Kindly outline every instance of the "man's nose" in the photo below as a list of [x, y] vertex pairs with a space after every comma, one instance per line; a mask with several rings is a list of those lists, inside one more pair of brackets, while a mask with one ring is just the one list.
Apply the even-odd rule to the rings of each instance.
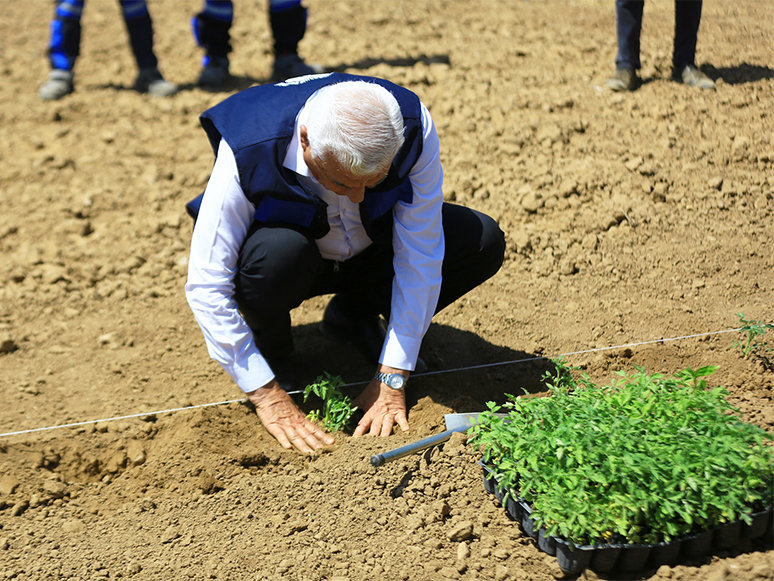
[[347, 197], [354, 203], [359, 203], [364, 200], [365, 186], [359, 186], [351, 188], [347, 192]]

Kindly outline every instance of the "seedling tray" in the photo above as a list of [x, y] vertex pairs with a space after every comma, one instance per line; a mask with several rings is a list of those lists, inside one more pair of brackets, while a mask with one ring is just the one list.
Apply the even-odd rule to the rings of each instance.
[[752, 514], [752, 521], [749, 525], [740, 520], [720, 525], [693, 535], [682, 537], [668, 543], [648, 544], [620, 544], [572, 545], [563, 537], [545, 535], [545, 529], [535, 527], [530, 504], [515, 494], [500, 487], [491, 470], [482, 460], [478, 463], [482, 466], [484, 487], [487, 492], [494, 495], [505, 509], [509, 517], [520, 525], [523, 532], [534, 539], [541, 550], [557, 558], [558, 565], [565, 574], [576, 574], [588, 568], [600, 573], [614, 571], [634, 573], [646, 568], [657, 568], [662, 565], [675, 565], [682, 559], [698, 559], [710, 554], [714, 551], [727, 549], [734, 546], [742, 539], [755, 539], [767, 534], [771, 537], [774, 523], [774, 506]]

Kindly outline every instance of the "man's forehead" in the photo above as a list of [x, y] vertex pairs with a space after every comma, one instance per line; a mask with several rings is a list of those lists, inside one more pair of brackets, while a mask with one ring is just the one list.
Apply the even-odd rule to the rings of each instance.
[[325, 159], [319, 161], [320, 168], [333, 183], [342, 187], [349, 188], [358, 185], [364, 185], [367, 187], [372, 187], [385, 179], [388, 172], [384, 171], [370, 176], [355, 176], [348, 172], [342, 167], [341, 163], [329, 154]]

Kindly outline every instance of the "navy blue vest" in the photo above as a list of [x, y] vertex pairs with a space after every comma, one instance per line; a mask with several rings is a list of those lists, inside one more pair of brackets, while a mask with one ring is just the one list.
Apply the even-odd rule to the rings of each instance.
[[[255, 219], [263, 223], [287, 224], [302, 229], [317, 239], [329, 232], [325, 203], [301, 185], [295, 173], [282, 166], [293, 132], [297, 114], [312, 94], [323, 87], [344, 81], [357, 80], [376, 83], [388, 89], [399, 103], [405, 124], [405, 143], [395, 157], [385, 180], [375, 187], [367, 189], [360, 210], [361, 219], [368, 234], [374, 242], [387, 243], [391, 242], [392, 208], [399, 201], [411, 203], [413, 192], [408, 176], [422, 151], [423, 140], [420, 101], [414, 93], [390, 82], [376, 78], [335, 73], [306, 77], [300, 82], [292, 80], [277, 84], [256, 86], [235, 94], [202, 114], [200, 121], [216, 154], [222, 137], [234, 153], [242, 189], [249, 201], [256, 206]], [[201, 201], [201, 195], [187, 205], [188, 212], [195, 218]]]

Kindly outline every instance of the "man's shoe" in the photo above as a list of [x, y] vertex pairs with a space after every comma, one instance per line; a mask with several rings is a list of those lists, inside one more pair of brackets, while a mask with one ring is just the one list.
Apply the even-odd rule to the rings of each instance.
[[[353, 346], [371, 363], [377, 364], [386, 336], [386, 329], [384, 321], [380, 316], [374, 316], [356, 317], [346, 314], [342, 308], [340, 295], [335, 295], [330, 301], [324, 312], [323, 319], [319, 327], [322, 334], [331, 340]], [[415, 365], [414, 373], [423, 373], [427, 371], [427, 366], [422, 359], [418, 358]]]
[[296, 53], [281, 55], [276, 57], [273, 66], [272, 80], [275, 82], [283, 81], [291, 78], [319, 73], [323, 72], [323, 68], [319, 65], [309, 65]]
[[615, 92], [628, 91], [633, 91], [637, 87], [639, 79], [634, 69], [626, 67], [617, 68], [616, 72], [605, 82], [605, 87]]
[[146, 93], [156, 97], [165, 97], [170, 96], [178, 92], [178, 87], [176, 84], [166, 81], [156, 67], [148, 69], [141, 69], [134, 83], [134, 89], [139, 92]]
[[699, 88], [705, 90], [715, 90], [715, 84], [713, 80], [708, 77], [705, 73], [693, 65], [687, 65], [679, 72], [679, 76], [677, 73], [673, 74], [674, 79], [688, 86]]
[[51, 71], [47, 79], [39, 89], [39, 98], [45, 101], [56, 100], [60, 99], [66, 95], [73, 92], [74, 88], [73, 81], [73, 72], [71, 71], [57, 69]]
[[196, 84], [201, 87], [210, 88], [221, 88], [230, 79], [229, 66], [229, 61], [227, 57], [209, 57], [206, 64], [202, 69]]
[[377, 364], [386, 335], [386, 330], [383, 319], [379, 316], [356, 317], [345, 314], [340, 295], [336, 295], [329, 302], [324, 312], [323, 319], [319, 327], [322, 334], [331, 340], [341, 343], [349, 344], [357, 348], [369, 362]]

